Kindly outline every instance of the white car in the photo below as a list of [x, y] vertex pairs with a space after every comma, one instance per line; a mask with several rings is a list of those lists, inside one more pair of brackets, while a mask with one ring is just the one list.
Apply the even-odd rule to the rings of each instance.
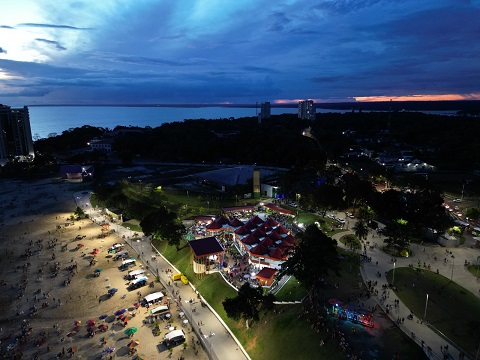
[[453, 202], [460, 203], [458, 202], [462, 202], [462, 200], [458, 198], [456, 199], [454, 199]]

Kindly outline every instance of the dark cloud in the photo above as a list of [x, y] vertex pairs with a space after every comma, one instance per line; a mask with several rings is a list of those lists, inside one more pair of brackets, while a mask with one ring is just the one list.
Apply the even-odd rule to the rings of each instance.
[[91, 28], [82, 28], [66, 25], [47, 24], [33, 23], [22, 23], [17, 25], [17, 26], [26, 27], [30, 27], [49, 28], [63, 29], [76, 30], [91, 30]]
[[10, 26], [4, 25], [0, 25], [0, 28], [7, 29], [13, 29], [15, 28]]
[[59, 43], [59, 42], [51, 40], [39, 38], [34, 39], [39, 42], [42, 42], [50, 45], [54, 45], [56, 49], [60, 51], [64, 51], [68, 49], [64, 47]]
[[0, 53], [8, 54], [7, 53], [7, 51], [1, 47], [0, 48]]

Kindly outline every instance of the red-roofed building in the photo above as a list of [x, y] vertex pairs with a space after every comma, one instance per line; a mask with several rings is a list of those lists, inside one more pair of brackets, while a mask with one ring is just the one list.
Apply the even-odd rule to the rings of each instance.
[[278, 270], [267, 267], [264, 267], [256, 276], [256, 277], [259, 281], [261, 286], [271, 286], [274, 280], [274, 277]]

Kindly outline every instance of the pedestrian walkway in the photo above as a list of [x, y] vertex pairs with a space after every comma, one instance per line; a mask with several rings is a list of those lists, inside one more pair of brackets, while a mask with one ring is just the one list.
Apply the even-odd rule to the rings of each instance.
[[[121, 226], [113, 225], [118, 237], [129, 244], [152, 272], [159, 276], [161, 283], [172, 295], [172, 300], [178, 304], [184, 313], [185, 318], [201, 340], [205, 349], [213, 359], [249, 360], [250, 358], [240, 343], [220, 317], [198, 293], [191, 284], [187, 285], [172, 281], [171, 275], [180, 272], [150, 244], [150, 240], [146, 239], [143, 233], [138, 233], [134, 240], [133, 237], [134, 232]], [[90, 201], [90, 193], [74, 193], [77, 204], [89, 215], [91, 219], [98, 223], [107, 222], [107, 219], [89, 205]]]
[[[388, 315], [393, 322], [397, 323], [397, 319], [402, 319], [401, 323], [397, 324], [401, 330], [409, 336], [419, 344], [430, 359], [444, 359], [444, 354], [448, 352], [454, 359], [459, 359], [461, 349], [457, 349], [454, 344], [450, 343], [448, 337], [443, 337], [436, 332], [426, 323], [415, 317], [411, 320], [407, 319], [411, 312], [405, 304], [398, 298], [393, 290], [389, 289], [387, 280], [385, 274], [394, 268], [392, 257], [381, 250], [384, 245], [384, 241], [385, 237], [370, 232], [366, 240], [369, 245], [366, 249], [366, 253], [362, 252], [367, 258], [371, 258], [371, 261], [363, 261], [360, 271], [365, 285], [368, 281], [377, 282], [376, 289], [379, 293], [373, 296], [376, 302]], [[457, 276], [453, 280], [469, 290], [473, 288], [475, 281], [472, 277], [462, 276]], [[395, 268], [412, 266], [412, 261], [419, 261], [423, 264], [420, 256], [417, 256], [418, 260], [411, 258], [395, 258]], [[331, 236], [333, 239], [337, 240], [338, 246], [348, 250], [344, 244], [338, 240], [346, 234], [354, 234], [349, 229]], [[450, 269], [440, 266], [439, 271], [443, 276], [450, 277], [447, 273]], [[431, 256], [432, 261], [434, 255], [431, 255], [432, 249], [425, 249], [424, 257]], [[478, 293], [472, 292], [478, 296]], [[398, 302], [397, 306], [394, 305]]]

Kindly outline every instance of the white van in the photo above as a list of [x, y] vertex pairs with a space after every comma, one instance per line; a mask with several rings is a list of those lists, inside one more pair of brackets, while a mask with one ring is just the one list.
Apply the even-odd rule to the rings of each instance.
[[122, 261], [122, 265], [120, 266], [120, 270], [125, 270], [129, 267], [131, 266], [135, 266], [136, 264], [136, 260], [133, 258], [132, 258]]
[[183, 330], [173, 330], [165, 335], [165, 345], [169, 348], [176, 346], [185, 342], [185, 334]]

